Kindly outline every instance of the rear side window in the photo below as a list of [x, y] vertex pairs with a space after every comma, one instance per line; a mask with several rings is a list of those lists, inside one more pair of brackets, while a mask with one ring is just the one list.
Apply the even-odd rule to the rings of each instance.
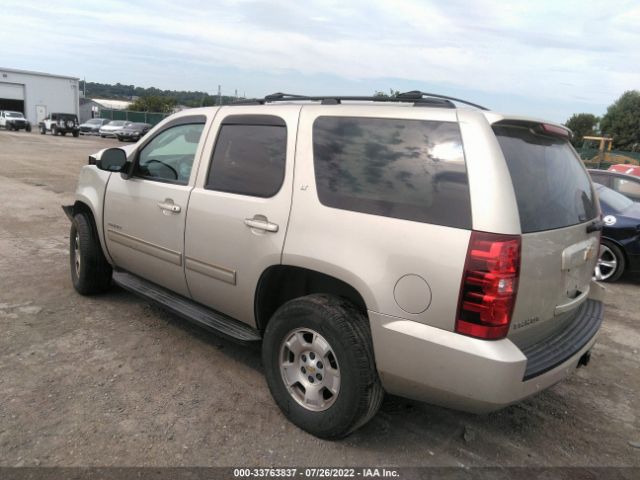
[[467, 229], [471, 228], [470, 196], [462, 143], [457, 123], [417, 120], [326, 116], [317, 118], [313, 127], [313, 146], [316, 183], [320, 203], [330, 207], [377, 215]]
[[220, 127], [205, 188], [225, 192], [266, 198], [274, 196], [280, 189], [284, 180], [286, 156], [286, 139], [287, 131], [285, 121], [277, 117], [258, 115], [229, 116]]
[[494, 125], [494, 130], [506, 160], [515, 192], [519, 213], [522, 233], [527, 233], [561, 228], [585, 222], [596, 217], [598, 212], [594, 194], [588, 174], [583, 167], [579, 158], [566, 140], [556, 137], [538, 134], [527, 126]]

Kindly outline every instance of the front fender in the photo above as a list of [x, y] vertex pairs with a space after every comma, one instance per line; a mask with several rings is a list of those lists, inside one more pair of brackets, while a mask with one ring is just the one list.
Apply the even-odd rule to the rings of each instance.
[[76, 202], [69, 213], [68, 207], [62, 207], [68, 217], [71, 212], [71, 217], [78, 211], [79, 205], [77, 204], [82, 204], [89, 208], [93, 216], [98, 236], [103, 251], [108, 261], [113, 264], [113, 262], [108, 253], [105, 241], [103, 223], [104, 202], [107, 186], [111, 173], [99, 169], [93, 165], [85, 165], [81, 171], [75, 196]]

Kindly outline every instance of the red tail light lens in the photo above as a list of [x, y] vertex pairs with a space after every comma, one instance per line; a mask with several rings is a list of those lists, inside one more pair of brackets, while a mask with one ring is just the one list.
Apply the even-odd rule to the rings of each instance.
[[456, 333], [484, 339], [497, 339], [504, 338], [508, 332], [517, 293], [520, 263], [521, 239], [519, 235], [504, 235], [473, 231], [470, 240], [462, 280], [456, 324]]

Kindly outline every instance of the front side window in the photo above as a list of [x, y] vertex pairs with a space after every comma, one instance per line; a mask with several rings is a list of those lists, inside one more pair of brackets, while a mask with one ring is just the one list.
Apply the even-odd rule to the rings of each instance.
[[325, 116], [317, 118], [313, 127], [313, 147], [316, 184], [320, 203], [330, 207], [377, 215], [467, 229], [471, 228], [470, 194], [460, 131], [457, 123], [419, 120]]
[[183, 184], [188, 183], [196, 152], [205, 123], [195, 123], [174, 126], [163, 131], [153, 138], [140, 152], [134, 175], [147, 179]]
[[223, 123], [220, 128], [212, 158], [212, 162], [205, 188], [225, 192], [266, 198], [274, 196], [280, 189], [284, 180], [286, 157], [286, 123], [277, 117], [257, 116], [253, 119], [248, 116], [241, 116], [237, 123]]

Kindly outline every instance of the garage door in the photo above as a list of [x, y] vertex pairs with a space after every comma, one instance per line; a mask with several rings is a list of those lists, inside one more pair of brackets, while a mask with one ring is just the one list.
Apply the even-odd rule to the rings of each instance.
[[6, 83], [0, 82], [0, 98], [4, 99], [13, 100], [24, 100], [24, 86], [21, 84]]
[[0, 110], [11, 110], [24, 112], [24, 85], [2, 82], [0, 82]]

